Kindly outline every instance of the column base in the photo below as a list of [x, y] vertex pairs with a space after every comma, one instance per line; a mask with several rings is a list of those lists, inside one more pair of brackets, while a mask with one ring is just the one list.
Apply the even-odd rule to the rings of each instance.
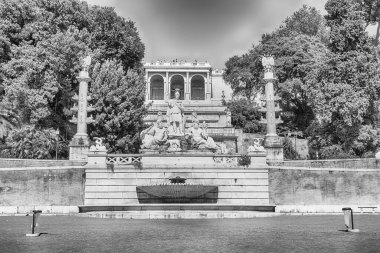
[[283, 149], [283, 139], [276, 135], [267, 135], [265, 138], [264, 142], [264, 146], [267, 152], [266, 159], [267, 164], [279, 162], [281, 162], [284, 160]]
[[70, 151], [69, 156], [69, 160], [76, 160], [87, 161], [89, 149], [89, 146], [71, 146], [70, 144], [69, 151]]
[[69, 160], [78, 160], [87, 161], [88, 154], [89, 150], [89, 142], [87, 134], [85, 135], [76, 134], [71, 141], [69, 145]]

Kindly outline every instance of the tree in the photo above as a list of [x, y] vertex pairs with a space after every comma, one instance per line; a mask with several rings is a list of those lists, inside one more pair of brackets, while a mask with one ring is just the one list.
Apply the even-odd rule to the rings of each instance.
[[61, 140], [54, 129], [48, 128], [44, 129], [36, 128], [34, 126], [26, 125], [21, 128], [12, 130], [6, 139], [6, 144], [10, 149], [10, 153], [6, 154], [2, 154], [12, 157], [22, 158], [37, 159], [50, 159], [55, 156], [57, 151], [58, 157], [63, 157], [67, 156], [68, 151], [67, 142], [66, 140]]
[[233, 91], [233, 96], [240, 96], [247, 99], [249, 101], [254, 98], [257, 94], [263, 90], [262, 80], [263, 70], [260, 53], [256, 47], [252, 47], [254, 48], [248, 53], [241, 56], [233, 56], [225, 63], [226, 67], [223, 75], [223, 79], [229, 84], [230, 84]]
[[312, 70], [308, 76], [309, 96], [312, 102], [318, 123], [313, 125], [320, 130], [313, 130], [312, 139], [323, 139], [325, 144], [319, 147], [336, 145], [340, 146], [345, 153], [360, 155], [366, 151], [360, 149], [352, 150], [364, 125], [373, 125], [375, 121], [374, 115], [375, 107], [374, 103], [379, 97], [380, 88], [379, 71], [379, 59], [365, 30], [365, 21], [363, 13], [357, 9], [356, 3], [346, 0], [329, 0], [326, 4], [327, 15], [326, 17], [327, 23], [330, 28], [330, 38], [328, 46], [330, 50], [328, 57]]
[[144, 104], [144, 94], [145, 88], [142, 75], [133, 70], [124, 71], [122, 64], [112, 60], [102, 63], [97, 63], [92, 71], [92, 76], [93, 80], [90, 89], [96, 111], [95, 123], [89, 127], [90, 136], [95, 137], [104, 137], [109, 152], [124, 153], [134, 153], [138, 151], [139, 147], [139, 134], [143, 127], [143, 123], [142, 119], [146, 112]]
[[275, 91], [281, 98], [281, 107], [283, 111], [281, 115], [284, 122], [281, 126], [281, 129], [286, 132], [293, 131], [305, 131], [315, 117], [308, 95], [307, 76], [310, 71], [320, 62], [324, 60], [328, 51], [325, 45], [325, 41], [327, 41], [327, 31], [323, 17], [315, 8], [304, 5], [303, 7], [286, 19], [280, 27], [270, 34], [264, 34], [260, 45], [259, 46], [261, 55], [270, 54], [274, 56], [275, 60], [275, 74], [278, 79], [275, 86]]
[[262, 131], [262, 126], [259, 122], [261, 118], [261, 112], [258, 111], [259, 108], [255, 106], [249, 101], [245, 99], [238, 100], [234, 100], [227, 103], [227, 106], [231, 112], [231, 122], [233, 126], [239, 128], [243, 129], [243, 132], [248, 133], [256, 133]]
[[23, 124], [31, 124], [37, 127], [45, 127], [60, 128], [60, 132], [72, 134], [68, 121], [72, 114], [69, 109], [73, 106], [72, 97], [79, 87], [76, 78], [80, 69], [80, 59], [89, 54], [93, 55], [94, 62], [103, 62], [114, 59], [122, 64], [124, 70], [134, 69], [141, 72], [141, 60], [144, 55], [144, 47], [134, 23], [118, 16], [112, 8], [93, 6], [89, 6], [85, 1], [73, 0], [0, 0], [0, 102], [11, 103], [18, 113]]
[[319, 62], [323, 61], [327, 53], [327, 48], [318, 37], [289, 32], [286, 36], [278, 35], [274, 35], [265, 41], [261, 46], [263, 54], [273, 53], [275, 60], [275, 71], [278, 82], [276, 89], [277, 94], [281, 97], [281, 106], [283, 110], [282, 118], [289, 131], [305, 131], [315, 116], [308, 95], [309, 88], [307, 84], [308, 74]]
[[0, 103], [0, 140], [3, 140], [8, 134], [11, 130], [15, 129], [20, 127], [20, 121], [15, 110], [12, 109], [9, 105], [2, 103]]
[[368, 27], [370, 25], [376, 25], [376, 32], [372, 42], [374, 46], [377, 46], [379, 42], [380, 34], [380, 1], [378, 0], [356, 0], [361, 11], [364, 12], [366, 25], [364, 26]]

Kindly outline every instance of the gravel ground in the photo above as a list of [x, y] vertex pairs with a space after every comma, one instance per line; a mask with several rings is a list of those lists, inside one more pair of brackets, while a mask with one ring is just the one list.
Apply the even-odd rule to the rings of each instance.
[[0, 217], [0, 253], [11, 252], [278, 252], [380, 252], [380, 215], [355, 215], [355, 226], [360, 229], [360, 233], [350, 233], [338, 231], [344, 229], [343, 214], [331, 216], [282, 216], [266, 218], [236, 219], [168, 220], [139, 220], [103, 219], [67, 216], [40, 216], [40, 225], [36, 231], [44, 233], [39, 237], [26, 237], [25, 233], [30, 233], [30, 225], [32, 217], [24, 217], [16, 216]]

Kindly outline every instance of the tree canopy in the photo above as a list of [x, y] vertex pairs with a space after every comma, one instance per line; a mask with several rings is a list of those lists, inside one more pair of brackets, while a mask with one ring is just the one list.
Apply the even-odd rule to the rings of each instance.
[[[286, 19], [278, 29], [271, 33], [263, 35], [260, 43], [241, 56], [233, 56], [226, 63], [225, 79], [236, 93], [241, 95], [250, 94], [243, 89], [259, 91], [262, 86], [262, 82], [260, 74], [261, 68], [250, 69], [250, 74], [254, 73], [258, 77], [254, 83], [254, 88], [233, 83], [234, 80], [243, 80], [247, 71], [247, 66], [251, 66], [260, 59], [261, 55], [272, 54], [275, 58], [275, 74], [279, 81], [275, 85], [275, 90], [281, 98], [283, 111], [282, 116], [284, 123], [281, 128], [290, 131], [302, 131], [304, 135], [309, 138], [312, 149], [321, 151], [323, 158], [329, 158], [328, 154], [337, 157], [367, 156], [376, 150], [379, 143], [376, 127], [379, 111], [377, 107], [380, 93], [379, 66], [379, 52], [373, 40], [366, 31], [367, 25], [378, 22], [378, 1], [328, 0], [325, 6], [327, 14], [324, 18], [315, 8], [304, 6]], [[254, 59], [244, 65], [235, 64], [231, 69], [231, 62], [238, 63], [250, 58]], [[253, 97], [245, 96], [248, 100]]]
[[[91, 55], [93, 59], [93, 64], [90, 69], [97, 63], [101, 64], [111, 61], [124, 71], [127, 76], [142, 75], [141, 61], [144, 55], [144, 46], [133, 21], [125, 19], [117, 15], [113, 8], [94, 6], [89, 6], [85, 1], [69, 0], [0, 0], [0, 105], [9, 104], [12, 110], [16, 111], [22, 124], [30, 124], [38, 128], [59, 128], [65, 139], [69, 139], [74, 133], [74, 126], [68, 123], [72, 115], [70, 110], [74, 102], [72, 98], [78, 89], [78, 82], [76, 78], [80, 70], [80, 60], [87, 55]], [[142, 79], [138, 77], [139, 82], [134, 84], [140, 87], [144, 86]]]

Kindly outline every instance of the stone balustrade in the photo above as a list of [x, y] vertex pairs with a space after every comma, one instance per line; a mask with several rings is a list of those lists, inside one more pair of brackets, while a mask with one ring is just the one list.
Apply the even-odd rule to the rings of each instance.
[[[126, 166], [140, 164], [144, 166], [171, 167], [183, 166], [204, 167], [240, 167], [237, 160], [242, 156], [238, 154], [217, 154], [206, 152], [196, 152], [192, 153], [188, 152], [168, 153], [161, 153], [146, 154], [90, 154], [88, 157], [88, 167], [96, 164], [101, 166], [108, 165]], [[261, 167], [266, 166], [265, 153], [254, 153], [246, 155], [251, 158], [251, 165], [248, 167]]]

